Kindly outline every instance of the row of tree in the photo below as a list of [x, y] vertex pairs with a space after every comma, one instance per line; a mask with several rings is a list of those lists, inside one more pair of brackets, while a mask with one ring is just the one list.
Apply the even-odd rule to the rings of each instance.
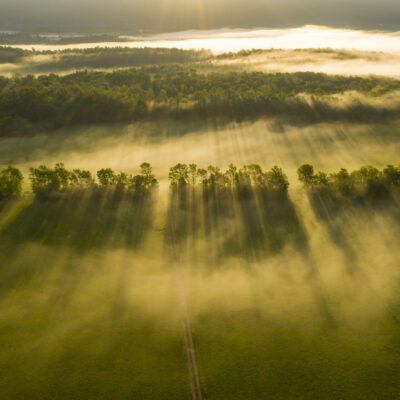
[[169, 175], [169, 179], [171, 187], [176, 190], [188, 188], [202, 187], [205, 191], [220, 192], [236, 190], [241, 194], [250, 193], [255, 190], [261, 190], [265, 192], [270, 192], [286, 194], [289, 186], [288, 179], [280, 167], [274, 166], [270, 171], [264, 172], [262, 168], [257, 164], [246, 165], [239, 169], [231, 163], [226, 171], [221, 171], [219, 167], [214, 166], [210, 166], [206, 169], [200, 168], [195, 164], [183, 164], [179, 163], [170, 169]]
[[[189, 188], [201, 188], [206, 191], [215, 192], [230, 192], [235, 189], [238, 193], [249, 193], [255, 191], [286, 194], [289, 186], [288, 178], [280, 168], [276, 166], [265, 172], [259, 164], [251, 164], [238, 168], [232, 164], [223, 172], [219, 167], [211, 165], [207, 168], [200, 168], [195, 164], [187, 164], [179, 163], [170, 169], [168, 178], [172, 189], [177, 191]], [[145, 193], [156, 187], [158, 183], [150, 164], [145, 162], [140, 165], [140, 174], [134, 175], [114, 172], [111, 168], [100, 169], [94, 177], [90, 171], [78, 169], [69, 170], [61, 163], [56, 164], [53, 169], [44, 165], [30, 169], [30, 178], [33, 192], [39, 196], [45, 196], [50, 194], [99, 188], [120, 192]], [[343, 168], [335, 173], [315, 172], [314, 167], [308, 163], [298, 167], [298, 178], [311, 193], [322, 195], [330, 195], [347, 198], [364, 197], [380, 197], [391, 193], [400, 194], [400, 164], [396, 166], [390, 165], [381, 170], [371, 166], [364, 166], [359, 169], [349, 172]], [[23, 175], [19, 169], [10, 166], [0, 171], [0, 199], [5, 199], [21, 195], [22, 191]]]
[[[341, 93], [348, 90], [370, 93], [400, 89], [400, 81], [380, 78], [361, 78], [308, 73], [278, 74], [267, 74], [259, 72], [214, 72], [207, 74], [199, 73], [192, 69], [175, 66], [158, 66], [137, 69], [116, 71], [111, 73], [96, 71], [89, 72], [85, 71], [63, 76], [51, 74], [37, 77], [30, 76], [8, 78], [0, 77], [0, 135], [24, 134], [41, 130], [48, 130], [70, 125], [135, 121], [147, 118], [216, 117], [230, 119], [255, 118], [261, 116], [276, 116], [309, 122], [324, 120], [363, 120], [397, 118], [400, 111], [394, 106], [375, 106], [358, 102], [346, 108], [334, 106], [319, 95]], [[313, 100], [306, 99], [305, 94], [313, 96]]]
[[79, 190], [96, 189], [111, 190], [120, 193], [126, 192], [136, 194], [144, 194], [149, 192], [152, 188], [156, 187], [158, 183], [152, 171], [152, 166], [148, 163], [143, 163], [140, 167], [140, 174], [136, 175], [132, 175], [124, 173], [115, 173], [111, 168], [103, 168], [97, 172], [97, 182], [90, 171], [77, 169], [72, 170], [67, 170], [63, 163], [57, 163], [54, 168], [50, 168], [44, 165], [30, 169], [30, 178], [33, 192], [37, 195], [44, 197], [54, 194]]
[[359, 169], [350, 172], [346, 169], [342, 168], [336, 173], [315, 172], [314, 167], [309, 164], [305, 164], [298, 168], [298, 178], [311, 193], [321, 196], [352, 199], [359, 198], [384, 197], [391, 194], [397, 195], [400, 194], [400, 163], [397, 167], [389, 164], [386, 168], [380, 170], [372, 166], [364, 166]]

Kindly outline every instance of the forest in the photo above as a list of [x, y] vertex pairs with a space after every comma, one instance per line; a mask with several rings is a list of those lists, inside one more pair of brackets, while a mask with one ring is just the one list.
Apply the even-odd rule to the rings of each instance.
[[199, 73], [194, 69], [173, 66], [157, 66], [111, 72], [83, 71], [63, 76], [56, 75], [0, 77], [0, 136], [31, 134], [74, 125], [102, 123], [128, 122], [146, 119], [175, 118], [216, 118], [237, 121], [265, 116], [282, 117], [289, 121], [305, 122], [334, 121], [385, 121], [398, 118], [399, 106], [395, 103], [375, 105], [357, 100], [345, 107], [331, 101], [326, 97], [352, 91], [372, 97], [395, 91], [400, 88], [400, 81], [388, 78], [335, 76], [318, 73], [304, 73], [221, 72]]

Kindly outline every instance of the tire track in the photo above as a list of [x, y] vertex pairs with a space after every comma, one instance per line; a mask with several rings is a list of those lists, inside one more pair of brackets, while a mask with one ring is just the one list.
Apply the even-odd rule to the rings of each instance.
[[182, 273], [179, 261], [179, 257], [176, 244], [173, 222], [171, 211], [168, 211], [168, 231], [170, 240], [171, 256], [174, 268], [177, 288], [179, 297], [184, 342], [187, 358], [190, 383], [191, 388], [192, 400], [203, 400], [200, 382], [195, 350], [192, 333], [184, 289]]

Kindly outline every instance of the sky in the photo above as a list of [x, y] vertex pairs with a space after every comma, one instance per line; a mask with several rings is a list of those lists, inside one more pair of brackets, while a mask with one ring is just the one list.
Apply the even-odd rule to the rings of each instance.
[[5, 26], [34, 27], [53, 30], [75, 31], [110, 30], [132, 32], [140, 30], [157, 32], [190, 29], [204, 29], [228, 27], [263, 27], [268, 28], [277, 27], [300, 26], [307, 24], [368, 29], [400, 30], [400, 9], [399, 0], [247, 0], [88, 0], [1, 0], [0, 25]]

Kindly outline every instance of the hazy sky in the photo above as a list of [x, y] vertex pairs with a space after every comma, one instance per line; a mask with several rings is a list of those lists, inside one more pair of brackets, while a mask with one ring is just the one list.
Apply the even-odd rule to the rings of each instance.
[[245, 0], [78, 0], [0, 0], [0, 24], [38, 25], [63, 29], [77, 29], [86, 30], [106, 28], [124, 30], [171, 30], [226, 27], [274, 27], [310, 24], [377, 29], [400, 29], [400, 0]]

